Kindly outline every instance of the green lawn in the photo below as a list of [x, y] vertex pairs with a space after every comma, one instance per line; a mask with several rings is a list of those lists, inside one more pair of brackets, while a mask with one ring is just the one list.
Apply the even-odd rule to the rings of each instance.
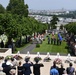
[[40, 44], [40, 48], [36, 48], [31, 52], [44, 52], [57, 53], [58, 52], [63, 54], [67, 54], [68, 52], [68, 51], [65, 47], [67, 46], [65, 41], [63, 41], [61, 45], [57, 46], [59, 45], [52, 45], [47, 43], [47, 37], [45, 41], [44, 40], [42, 44]]

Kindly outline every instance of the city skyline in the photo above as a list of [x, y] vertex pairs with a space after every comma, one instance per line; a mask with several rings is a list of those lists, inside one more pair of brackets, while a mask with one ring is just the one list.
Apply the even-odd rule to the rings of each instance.
[[[76, 8], [76, 0], [71, 1], [73, 0], [44, 0], [46, 1], [42, 0], [25, 0], [25, 4], [28, 4], [29, 8], [29, 9], [38, 10], [55, 10], [60, 9], [64, 8], [62, 9], [72, 10], [76, 10], [75, 6]], [[0, 0], [0, 4], [2, 4], [6, 9], [7, 4], [8, 6], [9, 0], [4, 1], [6, 0]]]

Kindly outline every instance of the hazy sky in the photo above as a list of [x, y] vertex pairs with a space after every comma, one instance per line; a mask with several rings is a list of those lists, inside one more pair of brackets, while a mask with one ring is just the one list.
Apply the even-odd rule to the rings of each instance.
[[[62, 9], [62, 8], [70, 10], [75, 10], [76, 8], [76, 0], [25, 0], [25, 3], [28, 4], [29, 8], [29, 9], [42, 10], [49, 10]], [[0, 0], [0, 4], [1, 4], [5, 7], [8, 5], [9, 1], [10, 0]]]

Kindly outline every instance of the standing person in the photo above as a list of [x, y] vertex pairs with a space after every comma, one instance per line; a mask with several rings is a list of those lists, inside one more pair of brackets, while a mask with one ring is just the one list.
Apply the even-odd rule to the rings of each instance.
[[3, 68], [3, 72], [7, 74], [5, 75], [11, 75], [10, 72], [10, 71], [12, 68], [11, 69], [12, 65], [11, 62], [7, 61], [6, 64], [7, 65]]
[[2, 67], [4, 71], [5, 66], [6, 68], [7, 66], [6, 62], [7, 64], [7, 58], [6, 60], [5, 58], [4, 63], [2, 63]]
[[54, 40], [54, 45], [56, 45], [56, 37], [54, 35], [53, 42]]
[[63, 40], [61, 35], [59, 31], [58, 36], [58, 41], [59, 39], [58, 43], [59, 41], [59, 45], [61, 45], [62, 41]]
[[26, 57], [25, 62], [23, 65], [23, 74], [26, 75], [30, 75], [32, 73], [30, 67], [34, 65], [33, 64], [31, 61], [29, 64], [29, 58], [27, 58]]
[[50, 75], [59, 75], [59, 73], [55, 66], [51, 69], [50, 70]]
[[18, 71], [18, 75], [23, 75], [22, 71], [23, 69], [24, 68], [20, 65], [22, 64], [20, 60], [19, 65], [17, 68]]
[[50, 44], [50, 36], [48, 36], [48, 44]]
[[57, 67], [55, 62], [53, 62], [53, 66], [51, 66], [50, 73], [50, 75], [59, 75], [58, 68], [59, 67]]
[[56, 68], [58, 71], [59, 67], [57, 65], [56, 67], [56, 62], [54, 60], [53, 65], [52, 67], [51, 65], [51, 69]]
[[61, 66], [58, 70], [59, 71], [59, 75], [65, 74], [64, 73], [65, 67], [64, 69], [62, 63]]
[[45, 66], [41, 63], [37, 63], [40, 61], [36, 60], [35, 62], [36, 62], [33, 66], [33, 71], [34, 75], [40, 75], [40, 67], [44, 67]]
[[1, 44], [1, 48], [4, 48], [4, 43], [2, 39]]
[[11, 62], [14, 68], [17, 66], [18, 66], [17, 60], [13, 58], [11, 58]]
[[68, 66], [66, 70], [68, 75], [74, 75], [75, 69], [76, 68], [71, 67], [74, 65], [71, 63], [69, 63], [69, 68]]

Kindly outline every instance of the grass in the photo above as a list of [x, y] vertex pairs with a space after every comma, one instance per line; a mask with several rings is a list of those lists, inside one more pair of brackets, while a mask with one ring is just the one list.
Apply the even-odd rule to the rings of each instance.
[[61, 45], [54, 45], [48, 44], [47, 37], [44, 42], [43, 40], [43, 43], [39, 45], [41, 46], [39, 48], [35, 48], [32, 52], [44, 52], [57, 53], [58, 52], [62, 54], [67, 54], [68, 52], [67, 48], [64, 48], [67, 46], [65, 40], [64, 42], [63, 40]]

